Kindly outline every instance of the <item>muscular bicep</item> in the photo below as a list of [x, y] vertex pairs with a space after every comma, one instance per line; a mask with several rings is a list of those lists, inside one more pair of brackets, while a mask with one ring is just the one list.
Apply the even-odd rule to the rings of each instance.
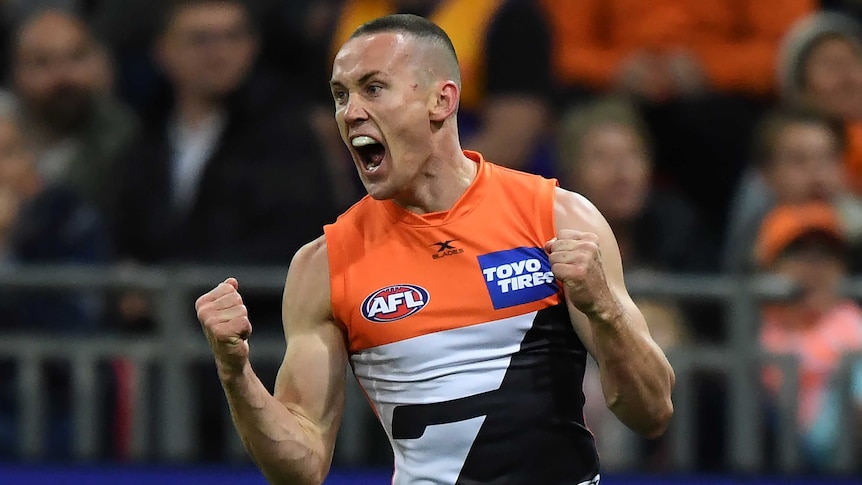
[[[621, 254], [615, 236], [607, 221], [595, 207], [584, 196], [559, 188], [556, 193], [555, 210], [556, 230], [569, 229], [595, 233], [598, 237], [598, 244], [603, 268], [608, 285], [628, 318], [629, 322], [635, 330], [649, 334], [649, 330], [642, 314], [629, 294], [625, 284]], [[574, 328], [592, 356], [596, 356], [591, 326], [586, 316], [575, 308], [571, 303], [567, 301]]]
[[331, 312], [327, 261], [325, 243], [322, 238], [301, 249], [295, 257], [288, 275], [283, 298], [283, 317], [287, 350], [276, 380], [274, 396], [295, 415], [310, 437], [319, 439], [322, 450], [331, 456], [344, 405], [346, 369], [346, 352], [344, 336], [340, 327], [334, 321]]

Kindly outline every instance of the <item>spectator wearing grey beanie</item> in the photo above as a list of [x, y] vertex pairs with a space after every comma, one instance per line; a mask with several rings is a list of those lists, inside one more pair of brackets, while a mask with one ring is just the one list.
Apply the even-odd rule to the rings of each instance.
[[819, 12], [797, 22], [786, 35], [778, 53], [776, 75], [780, 94], [785, 101], [795, 104], [803, 103], [843, 119], [862, 118], [862, 27], [851, 17], [835, 12]]

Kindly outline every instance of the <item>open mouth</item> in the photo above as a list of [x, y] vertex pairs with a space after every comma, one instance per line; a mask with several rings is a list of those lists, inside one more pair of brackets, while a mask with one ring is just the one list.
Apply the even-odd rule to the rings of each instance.
[[385, 147], [378, 141], [368, 136], [357, 136], [351, 140], [351, 144], [367, 170], [371, 172], [375, 171], [380, 165], [386, 153]]

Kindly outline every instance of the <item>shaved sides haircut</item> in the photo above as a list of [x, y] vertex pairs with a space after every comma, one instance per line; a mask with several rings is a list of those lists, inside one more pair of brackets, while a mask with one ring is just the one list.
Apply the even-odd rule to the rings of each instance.
[[409, 14], [394, 14], [375, 19], [367, 22], [358, 27], [351, 35], [349, 39], [380, 33], [401, 33], [409, 35], [441, 49], [449, 57], [446, 61], [454, 80], [460, 88], [461, 82], [460, 70], [456, 52], [453, 43], [444, 30], [432, 22], [420, 16]]

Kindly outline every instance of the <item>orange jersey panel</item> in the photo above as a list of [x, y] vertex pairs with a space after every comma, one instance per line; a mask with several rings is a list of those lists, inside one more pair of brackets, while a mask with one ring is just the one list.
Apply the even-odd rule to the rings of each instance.
[[543, 309], [562, 302], [560, 293], [542, 246], [556, 233], [553, 217], [556, 181], [504, 168], [485, 161], [478, 152], [464, 152], [479, 165], [476, 179], [450, 211], [418, 215], [402, 209], [392, 202], [364, 198], [332, 224], [325, 227], [330, 264], [333, 313], [346, 330], [350, 353], [427, 334], [511, 317]]

